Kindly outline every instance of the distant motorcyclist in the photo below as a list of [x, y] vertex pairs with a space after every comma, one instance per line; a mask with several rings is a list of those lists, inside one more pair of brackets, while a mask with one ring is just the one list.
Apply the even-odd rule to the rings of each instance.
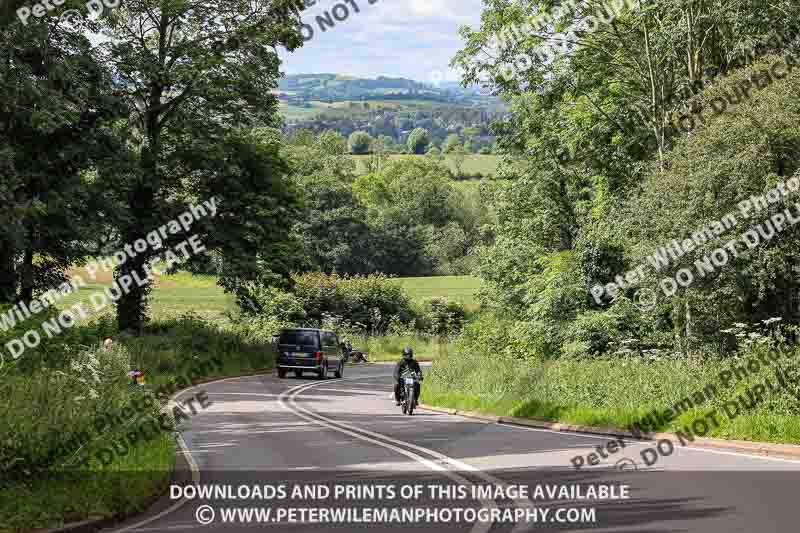
[[[419, 376], [419, 381], [422, 381], [422, 373], [419, 363], [413, 357], [413, 349], [408, 346], [403, 349], [402, 359], [396, 364], [393, 375], [395, 382], [395, 394], [396, 404], [400, 406], [401, 400], [400, 400], [403, 387], [402, 379], [404, 374], [410, 372], [416, 372]], [[420, 385], [418, 381], [415, 385], [415, 401], [418, 401], [420, 394]]]

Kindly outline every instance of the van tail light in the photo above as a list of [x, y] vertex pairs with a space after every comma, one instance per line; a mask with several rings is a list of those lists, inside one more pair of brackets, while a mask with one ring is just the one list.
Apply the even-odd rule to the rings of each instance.
[[316, 351], [314, 354], [315, 358], [319, 360], [320, 358], [321, 360], [322, 352], [320, 351]]

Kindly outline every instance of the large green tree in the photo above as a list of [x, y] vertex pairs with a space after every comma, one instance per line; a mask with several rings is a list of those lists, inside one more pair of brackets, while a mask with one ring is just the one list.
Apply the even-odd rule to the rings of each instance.
[[65, 282], [68, 267], [83, 260], [95, 247], [106, 232], [101, 218], [96, 215], [101, 205], [98, 188], [87, 173], [104, 153], [112, 149], [113, 142], [103, 126], [121, 115], [122, 107], [113, 95], [110, 73], [101, 62], [82, 31], [68, 26], [56, 17], [31, 18], [25, 24], [19, 19], [5, 20], [6, 24], [0, 28], [0, 44], [3, 50], [0, 65], [0, 194], [3, 198], [3, 230], [0, 234], [0, 302], [31, 299], [35, 294]]
[[355, 131], [348, 137], [348, 144], [350, 153], [360, 155], [369, 153], [371, 145], [373, 141], [372, 137], [366, 131]]
[[[278, 0], [258, 2], [222, 2], [218, 0], [131, 0], [119, 8], [105, 13], [101, 23], [110, 38], [100, 46], [112, 68], [118, 88], [133, 111], [122, 133], [129, 140], [128, 163], [114, 178], [118, 204], [124, 207], [124, 213], [116, 218], [120, 242], [133, 243], [166, 222], [193, 202], [208, 199], [214, 188], [196, 189], [189, 171], [200, 146], [208, 146], [209, 140], [236, 137], [235, 130], [276, 124], [277, 101], [270, 93], [279, 75], [276, 47], [283, 46], [290, 50], [300, 45], [299, 13], [303, 6], [301, 0]], [[117, 318], [121, 329], [139, 330], [146, 318], [148, 286], [135, 285], [117, 304]], [[117, 271], [117, 276], [133, 275], [146, 279], [145, 264], [158, 253], [150, 250], [124, 263]], [[282, 261], [280, 257], [262, 256], [263, 262]], [[242, 218], [239, 222], [244, 229], [249, 222]], [[108, 168], [106, 175], [111, 180], [112, 168]], [[220, 171], [218, 179], [229, 175]], [[186, 238], [178, 233], [174, 240]]]
[[413, 154], [424, 154], [426, 151], [430, 141], [427, 130], [423, 128], [415, 128], [409, 135], [407, 142], [408, 150]]
[[[493, 88], [508, 103], [510, 114], [493, 127], [503, 157], [497, 177], [506, 178], [496, 196], [498, 218], [495, 245], [482, 251], [481, 273], [489, 300], [516, 319], [530, 320], [540, 338], [574, 320], [581, 327], [611, 328], [620, 321], [601, 322], [617, 311], [599, 310], [587, 294], [593, 283], [606, 283], [628, 265], [633, 245], [620, 231], [652, 226], [653, 207], [643, 204], [634, 209], [638, 217], [631, 227], [618, 217], [619, 208], [637, 194], [646, 179], [662, 184], [676, 162], [672, 151], [715, 119], [707, 92], [757, 57], [789, 47], [786, 36], [797, 35], [799, 6], [792, 1], [767, 2], [760, 0], [705, 2], [700, 0], [623, 3], [611, 3], [613, 17], [604, 15], [603, 3], [593, 0], [562, 5], [541, 1], [494, 0], [485, 4], [479, 28], [462, 28], [465, 46], [453, 60], [464, 72], [464, 83], [480, 82]], [[726, 89], [734, 102], [746, 100], [741, 87], [755, 87], [755, 74]], [[687, 220], [689, 213], [677, 198], [662, 223]], [[682, 115], [702, 116], [691, 133], [678, 127]], [[667, 198], [661, 188], [649, 199], [657, 206]], [[584, 284], [584, 298], [576, 298], [575, 284]], [[672, 319], [686, 321], [686, 305]], [[657, 246], [650, 234], [639, 245]], [[754, 186], [764, 187], [764, 180], [752, 177]], [[547, 12], [552, 15], [545, 24], [537, 24]], [[693, 328], [683, 328], [675, 331], [682, 336]], [[728, 138], [717, 130], [714, 137]]]

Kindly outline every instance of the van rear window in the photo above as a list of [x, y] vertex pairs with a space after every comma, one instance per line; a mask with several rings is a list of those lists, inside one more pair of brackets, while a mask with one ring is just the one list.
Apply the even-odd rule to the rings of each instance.
[[317, 332], [307, 331], [285, 331], [280, 334], [279, 344], [284, 345], [296, 345], [309, 347], [317, 349], [319, 348], [319, 340]]

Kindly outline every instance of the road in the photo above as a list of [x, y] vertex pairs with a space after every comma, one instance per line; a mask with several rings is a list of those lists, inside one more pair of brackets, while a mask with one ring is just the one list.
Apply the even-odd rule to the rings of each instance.
[[[587, 455], [609, 438], [487, 423], [473, 419], [420, 410], [412, 417], [404, 416], [391, 399], [391, 367], [387, 365], [348, 366], [343, 379], [289, 378], [281, 380], [271, 375], [229, 379], [202, 385], [213, 404], [186, 423], [181, 432], [187, 465], [174, 485], [186, 486], [198, 481], [201, 485], [231, 492], [208, 498], [166, 498], [147, 513], [107, 531], [173, 533], [196, 528], [214, 532], [251, 531], [261, 528], [286, 532], [349, 531], [353, 529], [488, 532], [575, 530], [650, 532], [781, 532], [797, 530], [795, 512], [800, 476], [800, 462], [681, 447], [649, 468], [642, 464], [640, 451], [653, 443], [627, 442], [624, 449], [599, 465], [574, 471], [569, 460], [577, 454]], [[639, 464], [621, 470], [614, 465], [624, 457]], [[605, 498], [579, 499], [577, 491]], [[348, 510], [352, 514], [335, 516], [330, 509]], [[401, 509], [414, 518], [401, 524]], [[387, 515], [366, 513], [397, 512], [391, 524]], [[328, 515], [306, 515], [326, 508]]]

